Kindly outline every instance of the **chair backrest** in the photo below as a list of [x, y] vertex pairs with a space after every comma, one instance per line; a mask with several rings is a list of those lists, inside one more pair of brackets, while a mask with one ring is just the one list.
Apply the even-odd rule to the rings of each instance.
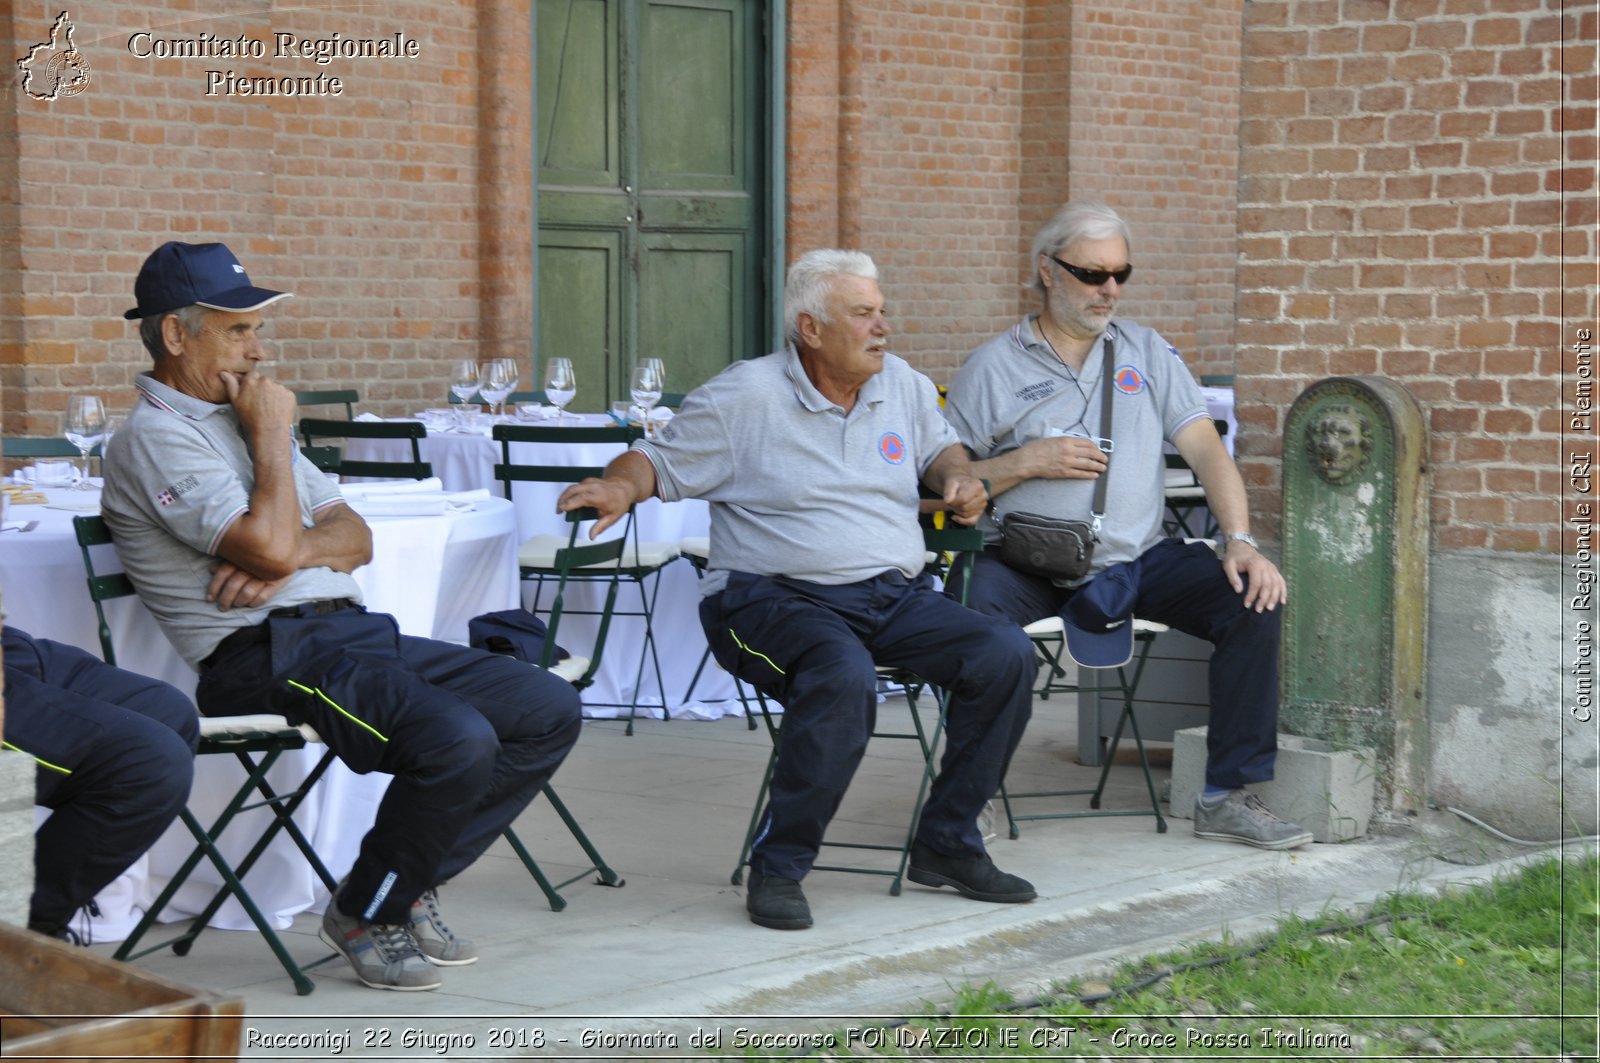
[[516, 442], [553, 444], [576, 443], [619, 443], [625, 446], [644, 436], [641, 426], [562, 427], [550, 425], [495, 424], [492, 429], [492, 438], [501, 444], [501, 461], [494, 466], [493, 477], [502, 483], [505, 497], [512, 499], [512, 486], [514, 482], [575, 483], [587, 477], [596, 477], [602, 474], [604, 468], [596, 466], [546, 465], [516, 464], [511, 459], [511, 445]]
[[[300, 423], [300, 431], [308, 457], [324, 471], [335, 472], [342, 476], [365, 477], [427, 479], [433, 475], [431, 463], [421, 460], [420, 441], [426, 437], [426, 427], [419, 422], [350, 421], [303, 418]], [[410, 439], [412, 458], [411, 462], [348, 460], [335, 448], [323, 447], [317, 450], [317, 439], [347, 439], [351, 438], [374, 439]], [[323, 463], [331, 460], [330, 450], [338, 454], [335, 468]]]
[[347, 419], [355, 419], [354, 406], [360, 400], [357, 389], [334, 389], [332, 390], [316, 390], [296, 391], [296, 402], [299, 407], [319, 405], [344, 405]]
[[687, 393], [672, 392], [662, 394], [658, 404], [673, 409], [680, 408]]
[[135, 595], [135, 588], [125, 573], [96, 574], [93, 548], [112, 545], [112, 534], [100, 515], [86, 515], [73, 518], [75, 536], [80, 547], [89, 593], [97, 616], [97, 630], [103, 657], [107, 664], [116, 665], [113, 642], [103, 603], [109, 600]]
[[966, 604], [971, 581], [968, 577], [972, 570], [973, 558], [984, 550], [984, 533], [981, 527], [960, 525], [948, 520], [941, 526], [923, 525], [925, 550], [936, 557], [934, 564], [941, 572], [947, 587], [954, 583], [959, 585], [958, 597], [962, 604]]
[[79, 458], [80, 453], [76, 446], [63, 438], [49, 437], [4, 437], [0, 442], [0, 456], [7, 458], [62, 457]]
[[[547, 636], [540, 666], [547, 669], [553, 664], [559, 626], [566, 611], [565, 592], [578, 569], [587, 569], [584, 582], [593, 584], [593, 573], [608, 563], [611, 567], [603, 607], [597, 612], [600, 618], [587, 669], [573, 684], [580, 689], [589, 685], [599, 668], [620, 584], [621, 570], [633, 519], [631, 510], [626, 520], [627, 525], [622, 536], [597, 542], [579, 542], [580, 526], [599, 518], [599, 512], [591, 508], [582, 508], [564, 514], [569, 527], [567, 545], [556, 550], [551, 567], [556, 570], [556, 590], [546, 622]], [[584, 615], [594, 615], [596, 610], [584, 610]]]

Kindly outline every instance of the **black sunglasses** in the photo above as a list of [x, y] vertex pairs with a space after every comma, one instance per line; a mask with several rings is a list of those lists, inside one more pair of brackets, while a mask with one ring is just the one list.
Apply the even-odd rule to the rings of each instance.
[[1098, 270], [1088, 269], [1070, 264], [1054, 255], [1048, 256], [1059, 266], [1075, 278], [1086, 285], [1097, 287], [1105, 284], [1107, 280], [1114, 279], [1119, 285], [1126, 284], [1133, 271], [1133, 266], [1129, 264], [1116, 271]]

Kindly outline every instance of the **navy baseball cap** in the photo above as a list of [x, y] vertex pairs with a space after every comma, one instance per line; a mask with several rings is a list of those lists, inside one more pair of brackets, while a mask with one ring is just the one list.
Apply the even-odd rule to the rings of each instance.
[[1111, 566], [1077, 589], [1062, 612], [1069, 655], [1080, 666], [1096, 668], [1119, 667], [1131, 660], [1133, 649], [1133, 613], [1139, 590], [1139, 561], [1135, 560]]
[[255, 310], [293, 294], [253, 286], [247, 274], [231, 251], [222, 243], [192, 244], [170, 241], [160, 246], [146, 259], [133, 285], [138, 306], [125, 312], [124, 317], [130, 320], [165, 314], [193, 304], [234, 313]]

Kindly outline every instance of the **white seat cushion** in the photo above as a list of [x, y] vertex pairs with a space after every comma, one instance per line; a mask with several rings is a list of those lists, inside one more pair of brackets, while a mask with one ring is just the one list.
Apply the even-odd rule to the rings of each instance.
[[[518, 562], [521, 567], [542, 568], [553, 568], [557, 550], [565, 548], [568, 544], [567, 537], [554, 535], [537, 535], [525, 541], [518, 549]], [[624, 551], [623, 561], [624, 567], [659, 567], [679, 556], [679, 546], [674, 543], [645, 541], [638, 544], [636, 551], [632, 544]], [[582, 570], [602, 571], [613, 566], [614, 562], [605, 562], [595, 565], [583, 566]]]
[[682, 539], [679, 544], [679, 549], [682, 555], [693, 558], [709, 559], [709, 537], [701, 536], [694, 536]]
[[[1032, 638], [1062, 637], [1064, 633], [1064, 623], [1059, 615], [1051, 615], [1024, 626], [1024, 632]], [[1168, 626], [1157, 622], [1135, 618], [1134, 623], [1135, 634], [1146, 633], [1153, 635], [1169, 630]]]
[[280, 734], [297, 731], [306, 742], [321, 743], [320, 737], [310, 725], [291, 725], [282, 715], [264, 714], [221, 717], [200, 716], [200, 737], [208, 739], [246, 738], [255, 736]]
[[590, 662], [589, 658], [574, 656], [570, 656], [555, 663], [547, 670], [552, 674], [570, 683], [574, 683], [581, 678], [588, 669]]

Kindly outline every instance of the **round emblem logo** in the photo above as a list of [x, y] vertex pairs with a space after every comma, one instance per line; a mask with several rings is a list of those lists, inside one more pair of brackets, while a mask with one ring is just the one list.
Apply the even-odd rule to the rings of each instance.
[[1140, 371], [1135, 366], [1125, 365], [1116, 369], [1113, 378], [1114, 385], [1120, 392], [1130, 395], [1137, 395], [1145, 389], [1145, 381]]
[[878, 445], [880, 456], [887, 462], [894, 465], [902, 464], [906, 457], [906, 446], [901, 436], [893, 432], [886, 432], [880, 438]]

